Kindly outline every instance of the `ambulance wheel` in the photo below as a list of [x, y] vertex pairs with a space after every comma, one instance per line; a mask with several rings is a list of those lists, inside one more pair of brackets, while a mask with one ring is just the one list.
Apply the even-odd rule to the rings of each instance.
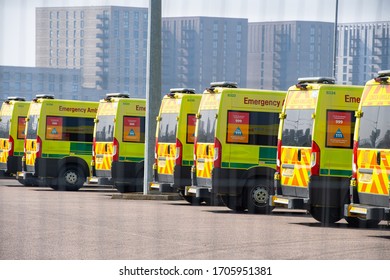
[[341, 219], [342, 217], [340, 209], [335, 207], [323, 207], [311, 206], [310, 209], [310, 213], [314, 219], [322, 223], [323, 224], [331, 224], [335, 223]]
[[58, 180], [58, 185], [57, 183], [58, 190], [63, 191], [76, 191], [80, 189], [83, 185], [85, 181], [85, 176], [83, 171], [80, 167], [73, 165], [67, 165], [60, 170]]
[[380, 220], [364, 220], [360, 218], [356, 217], [345, 217], [345, 219], [347, 222], [351, 227], [364, 228], [373, 228], [377, 227], [380, 222]]
[[221, 195], [220, 197], [224, 205], [228, 208], [234, 211], [239, 212], [243, 212], [245, 209], [242, 204], [242, 196], [237, 196]]
[[247, 195], [247, 208], [249, 213], [254, 214], [270, 214], [274, 207], [269, 205], [269, 200], [270, 196], [273, 192], [272, 184], [268, 183], [268, 185], [266, 180], [255, 180], [253, 179], [248, 182]]

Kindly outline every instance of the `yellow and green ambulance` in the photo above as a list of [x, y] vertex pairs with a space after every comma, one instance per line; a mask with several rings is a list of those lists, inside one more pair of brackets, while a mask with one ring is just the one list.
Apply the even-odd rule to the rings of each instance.
[[98, 182], [109, 182], [113, 184], [119, 192], [124, 193], [128, 192], [143, 191], [144, 161], [145, 125], [146, 100], [129, 98], [129, 94], [113, 93], [108, 93], [104, 99], [100, 100], [95, 122], [93, 145], [92, 174], [98, 178]]
[[46, 95], [42, 94], [36, 96], [31, 103], [26, 121], [25, 154], [22, 161], [23, 169], [17, 176], [20, 182], [26, 185], [33, 184], [46, 184], [56, 190], [77, 190], [83, 186], [90, 174], [90, 165], [92, 157], [92, 145], [94, 124], [99, 102], [92, 102], [73, 100], [64, 100], [56, 99], [51, 95]]
[[275, 192], [270, 201], [271, 206], [293, 209], [307, 209], [315, 219], [323, 223], [335, 223], [343, 217], [343, 206], [348, 198], [349, 181], [352, 174], [351, 164], [355, 115], [363, 90], [363, 86], [336, 85], [334, 78], [318, 77], [300, 78], [297, 84], [289, 88], [283, 110], [280, 116], [278, 139], [277, 168], [275, 175]]
[[272, 210], [268, 200], [273, 191], [273, 180], [276, 164], [276, 152], [279, 117], [284, 101], [287, 92], [237, 88], [237, 84], [230, 82], [215, 82], [203, 93], [197, 116], [194, 150], [194, 165], [192, 171], [192, 185], [187, 187], [185, 195], [191, 195], [212, 204], [218, 203], [217, 198], [221, 198], [224, 204], [232, 210], [241, 211], [246, 209], [251, 213], [267, 213]]
[[22, 165], [22, 158], [24, 154], [24, 150], [25, 122], [30, 104], [30, 102], [25, 101], [25, 98], [21, 97], [8, 97], [6, 101], [3, 102], [0, 115], [0, 171], [2, 174], [7, 176], [12, 175], [16, 175], [16, 171], [21, 171]]
[[350, 187], [350, 193], [351, 199], [350, 203], [345, 205], [344, 215], [349, 224], [362, 227], [370, 227], [377, 226], [381, 220], [390, 221], [390, 126], [389, 115], [390, 117], [390, 70], [383, 70], [378, 73], [377, 77], [371, 80], [366, 83], [359, 108], [356, 114], [356, 119], [352, 168], [353, 172]]
[[155, 154], [155, 162], [153, 166], [153, 176], [154, 181], [151, 185], [151, 189], [158, 190], [162, 192], [176, 191], [184, 195], [185, 186], [191, 185], [191, 168], [193, 164], [193, 147], [195, 136], [196, 115], [197, 114], [202, 94], [195, 94], [195, 89], [185, 88], [175, 88], [170, 90], [170, 93], [165, 95], [162, 100], [159, 113], [157, 117]]

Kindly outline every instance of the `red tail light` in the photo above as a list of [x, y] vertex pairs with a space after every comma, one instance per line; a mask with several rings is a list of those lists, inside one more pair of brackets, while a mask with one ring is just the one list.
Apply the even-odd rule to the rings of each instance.
[[40, 158], [42, 155], [42, 141], [40, 137], [38, 136], [37, 135], [36, 148], [36, 158]]
[[311, 175], [319, 175], [320, 171], [320, 149], [316, 142], [314, 141], [312, 141], [311, 156]]
[[181, 141], [177, 138], [176, 139], [176, 149], [175, 164], [180, 166], [181, 164], [182, 166], [182, 157], [183, 149]]
[[278, 140], [277, 145], [276, 163], [276, 172], [279, 172], [280, 174], [281, 160], [281, 155], [282, 141], [280, 140]]
[[118, 140], [114, 137], [113, 142], [113, 161], [118, 161], [119, 159], [119, 144]]
[[8, 144], [8, 156], [13, 156], [14, 154], [14, 140], [12, 136], [10, 134]]
[[354, 141], [353, 149], [352, 166], [352, 177], [353, 179], [357, 179], [357, 171], [358, 149], [358, 141]]
[[222, 150], [222, 146], [218, 138], [215, 138], [214, 143], [214, 167], [216, 168], [220, 168], [221, 166], [221, 160]]

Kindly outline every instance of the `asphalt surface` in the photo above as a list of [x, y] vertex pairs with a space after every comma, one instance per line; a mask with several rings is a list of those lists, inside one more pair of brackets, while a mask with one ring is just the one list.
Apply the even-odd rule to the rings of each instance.
[[0, 184], [0, 260], [7, 260], [156, 260], [203, 260], [343, 260], [366, 259], [390, 260], [390, 228], [384, 221], [375, 229], [363, 229], [349, 228], [344, 219], [332, 226], [324, 227], [303, 211], [275, 211], [270, 215], [252, 215], [245, 213], [235, 213], [222, 206], [193, 206], [182, 200], [146, 200], [112, 199], [113, 195], [119, 195], [114, 188], [89, 185], [77, 192], [59, 192], [43, 187], [23, 187], [15, 179], [1, 179]]

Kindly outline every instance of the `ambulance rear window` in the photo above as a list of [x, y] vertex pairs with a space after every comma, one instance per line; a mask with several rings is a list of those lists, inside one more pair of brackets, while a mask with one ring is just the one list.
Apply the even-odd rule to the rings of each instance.
[[361, 119], [359, 133], [359, 148], [369, 148], [390, 149], [390, 124], [389, 120], [390, 112], [390, 106], [364, 106], [362, 110], [363, 111], [363, 115]]
[[36, 139], [37, 137], [38, 122], [39, 116], [37, 115], [31, 115], [28, 117], [27, 128], [27, 133], [26, 138], [29, 139]]
[[96, 125], [96, 131], [95, 140], [98, 142], [112, 142], [113, 140], [114, 124], [114, 120], [115, 116], [113, 115], [101, 115], [97, 117], [98, 121]]
[[314, 109], [286, 109], [286, 118], [284, 119], [284, 123], [282, 137], [282, 142], [283, 146], [311, 147], [312, 139], [312, 131], [313, 123], [312, 114], [314, 113]]
[[0, 125], [0, 138], [3, 138], [7, 139], [9, 138], [10, 126], [10, 120], [11, 116], [1, 116]]
[[200, 113], [200, 117], [198, 120], [197, 142], [202, 143], [214, 143], [216, 120], [217, 110], [201, 110]]
[[159, 142], [168, 143], [176, 143], [177, 118], [178, 113], [164, 113], [160, 116], [161, 118], [159, 122], [158, 133], [158, 140]]

